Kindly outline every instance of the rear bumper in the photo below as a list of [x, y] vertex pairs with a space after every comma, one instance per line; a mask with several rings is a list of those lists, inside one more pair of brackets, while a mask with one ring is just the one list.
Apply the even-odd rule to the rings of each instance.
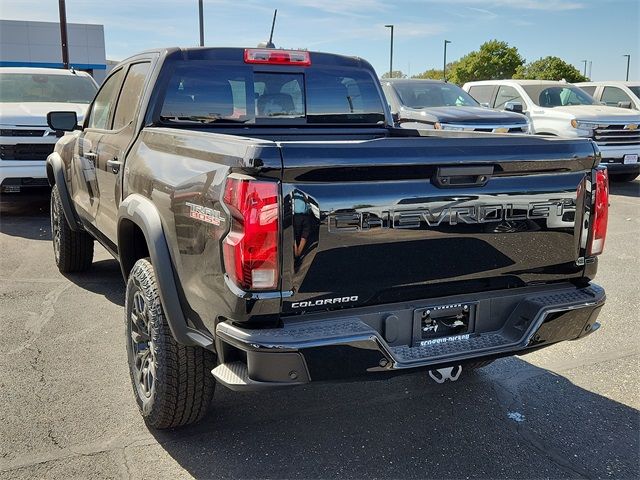
[[[211, 372], [220, 383], [234, 390], [254, 390], [303, 384], [311, 381], [338, 379], [378, 374], [387, 375], [416, 368], [437, 368], [485, 359], [524, 353], [562, 341], [582, 338], [600, 327], [596, 320], [605, 299], [604, 289], [594, 284], [581, 289], [565, 284], [551, 288], [520, 289], [517, 293], [487, 292], [479, 296], [457, 297], [420, 301], [410, 305], [395, 305], [347, 312], [339, 311], [326, 318], [310, 318], [308, 322], [298, 318], [285, 322], [282, 328], [246, 329], [224, 321], [216, 327], [216, 347], [221, 364]], [[468, 333], [425, 340], [416, 337], [415, 310], [433, 305], [452, 304], [456, 302], [471, 302], [479, 313]], [[408, 330], [413, 332], [408, 340], [403, 332]]]

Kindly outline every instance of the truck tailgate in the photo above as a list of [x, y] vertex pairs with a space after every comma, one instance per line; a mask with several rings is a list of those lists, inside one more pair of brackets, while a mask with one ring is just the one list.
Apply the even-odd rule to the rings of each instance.
[[386, 138], [365, 141], [281, 142], [283, 211], [283, 314], [332, 309], [524, 286], [581, 277], [584, 266], [584, 222], [592, 169], [598, 162], [591, 142], [583, 140], [555, 140], [525, 136], [492, 138], [460, 137], [454, 143], [450, 137]]

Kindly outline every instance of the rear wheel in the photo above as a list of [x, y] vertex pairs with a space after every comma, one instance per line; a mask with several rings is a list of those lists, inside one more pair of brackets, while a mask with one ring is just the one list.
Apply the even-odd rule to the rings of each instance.
[[91, 266], [93, 260], [94, 248], [94, 240], [86, 231], [72, 231], [63, 212], [59, 190], [57, 185], [54, 185], [51, 192], [50, 211], [51, 231], [55, 262], [60, 272], [65, 273], [78, 272], [86, 270]]
[[215, 367], [215, 357], [212, 352], [196, 346], [185, 346], [176, 342], [172, 335], [162, 308], [153, 267], [148, 258], [136, 262], [127, 280], [125, 312], [127, 353], [133, 390], [141, 413], [147, 424], [153, 428], [160, 429], [182, 426], [198, 421], [206, 414], [214, 394], [215, 380], [210, 371]]
[[610, 174], [610, 177], [612, 181], [619, 182], [630, 182], [636, 179], [639, 175], [638, 173], [628, 173], [626, 174]]

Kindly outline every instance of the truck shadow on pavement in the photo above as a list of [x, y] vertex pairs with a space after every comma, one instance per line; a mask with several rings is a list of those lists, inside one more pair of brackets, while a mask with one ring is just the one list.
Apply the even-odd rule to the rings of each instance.
[[11, 236], [34, 240], [40, 240], [51, 241], [51, 235], [49, 217], [49, 198], [50, 192], [45, 189], [40, 189], [35, 193], [3, 194], [0, 195], [0, 233]]
[[460, 382], [439, 385], [433, 383], [423, 371], [378, 382], [315, 384], [295, 389], [258, 393], [233, 393], [219, 386], [211, 413], [200, 425], [171, 432], [151, 432], [166, 452], [195, 478], [586, 478], [610, 476], [617, 478], [636, 478], [640, 476], [639, 411], [579, 387], [564, 377], [534, 366], [518, 358], [502, 359], [480, 371], [465, 372]]
[[88, 271], [80, 273], [65, 274], [66, 278], [80, 287], [88, 291], [101, 295], [114, 304], [124, 307], [125, 290], [126, 286], [123, 279], [119, 263], [114, 259], [95, 261]]

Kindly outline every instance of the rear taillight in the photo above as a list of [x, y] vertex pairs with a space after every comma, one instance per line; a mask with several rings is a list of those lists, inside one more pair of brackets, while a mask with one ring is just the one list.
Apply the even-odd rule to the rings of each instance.
[[609, 193], [608, 173], [606, 169], [596, 170], [595, 179], [595, 187], [593, 193], [595, 197], [593, 204], [593, 211], [591, 223], [591, 240], [588, 251], [588, 255], [592, 256], [601, 254], [604, 248], [606, 236], [608, 219]]
[[275, 289], [278, 284], [279, 263], [278, 258], [278, 236], [279, 226], [278, 187], [277, 183], [243, 179], [229, 178], [225, 184], [224, 201], [232, 216], [231, 229], [223, 241], [223, 254], [226, 273], [234, 283], [244, 290], [264, 290]]
[[307, 51], [281, 50], [271, 49], [245, 49], [244, 54], [244, 63], [265, 64], [286, 65], [307, 66], [311, 65], [310, 53]]

